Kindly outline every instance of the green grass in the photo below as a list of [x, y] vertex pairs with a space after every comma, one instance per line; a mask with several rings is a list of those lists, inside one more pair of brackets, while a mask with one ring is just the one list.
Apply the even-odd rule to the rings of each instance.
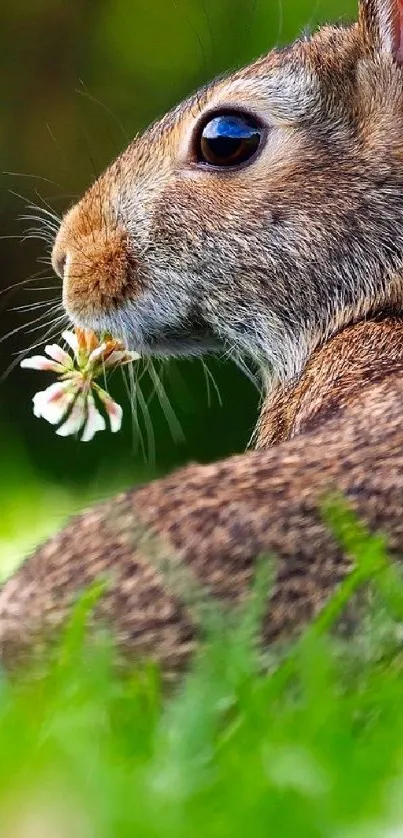
[[[118, 669], [111, 639], [101, 633], [94, 641], [84, 641], [86, 617], [97, 592], [92, 590], [78, 605], [52, 659], [13, 681], [4, 676], [0, 684], [0, 833], [3, 838], [119, 838], [134, 836], [189, 838], [253, 836], [333, 836], [337, 838], [392, 838], [403, 834], [403, 661], [402, 654], [403, 584], [396, 570], [389, 564], [382, 538], [370, 538], [347, 514], [335, 508], [327, 513], [330, 524], [356, 560], [356, 568], [320, 617], [296, 643], [265, 656], [257, 641], [263, 598], [269, 580], [261, 562], [249, 603], [231, 618], [208, 605], [205, 610], [205, 640], [188, 676], [166, 694], [155, 666], [139, 666], [129, 673]], [[370, 581], [370, 598], [354, 636], [346, 640], [329, 632], [350, 599]]]

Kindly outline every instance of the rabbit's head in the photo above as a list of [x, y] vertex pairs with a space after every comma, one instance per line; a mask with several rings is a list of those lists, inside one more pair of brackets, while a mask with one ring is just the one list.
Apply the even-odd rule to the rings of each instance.
[[325, 27], [200, 90], [137, 138], [64, 217], [54, 248], [53, 264], [63, 279], [63, 303], [74, 324], [112, 333], [145, 354], [194, 354], [223, 348], [251, 355], [260, 365], [272, 367], [280, 378], [295, 375], [312, 349], [332, 332], [378, 308], [400, 304], [402, 294], [403, 244], [403, 0], [361, 0], [359, 22], [347, 27]]

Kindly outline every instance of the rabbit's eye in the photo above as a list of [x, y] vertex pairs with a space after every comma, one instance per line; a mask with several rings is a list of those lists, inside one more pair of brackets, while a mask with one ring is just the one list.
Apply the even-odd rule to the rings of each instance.
[[235, 167], [249, 160], [258, 150], [262, 137], [262, 129], [252, 117], [237, 114], [217, 115], [206, 123], [200, 135], [196, 151], [198, 162], [217, 167]]

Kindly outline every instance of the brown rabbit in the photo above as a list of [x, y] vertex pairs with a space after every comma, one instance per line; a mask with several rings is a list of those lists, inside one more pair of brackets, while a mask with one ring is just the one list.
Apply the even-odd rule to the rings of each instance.
[[62, 623], [77, 592], [98, 576], [110, 575], [109, 587], [98, 611], [114, 624], [118, 639], [129, 653], [151, 654], [172, 669], [182, 664], [196, 641], [198, 613], [183, 593], [193, 580], [226, 603], [239, 602], [246, 594], [257, 554], [270, 552], [277, 557], [277, 574], [265, 624], [265, 638], [285, 637], [317, 612], [351, 564], [323, 525], [319, 509], [323, 497], [334, 488], [345, 493], [351, 504], [373, 529], [384, 528], [396, 556], [403, 551], [403, 429], [403, 26], [402, 0], [361, 0], [359, 22], [349, 27], [327, 27], [203, 89], [157, 123], [122, 154], [63, 220], [54, 248], [54, 267], [63, 278], [63, 303], [73, 322], [87, 328], [109, 331], [144, 354], [196, 354], [224, 347], [253, 359], [261, 369], [267, 392], [256, 436], [258, 450], [209, 467], [191, 466], [163, 480], [118, 497], [74, 519], [62, 533], [38, 550], [0, 591], [0, 642], [5, 658], [12, 661], [48, 629]]

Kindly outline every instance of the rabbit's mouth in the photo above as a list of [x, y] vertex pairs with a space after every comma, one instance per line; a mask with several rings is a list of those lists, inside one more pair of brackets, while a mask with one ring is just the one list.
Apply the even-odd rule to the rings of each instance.
[[138, 352], [143, 355], [149, 355], [157, 357], [192, 357], [218, 353], [223, 350], [223, 344], [207, 325], [199, 321], [196, 317], [187, 319], [185, 324], [169, 325], [155, 322], [151, 319], [143, 317], [134, 316], [134, 306], [128, 315], [126, 306], [104, 313], [92, 312], [87, 309], [80, 312], [66, 310], [74, 326], [93, 331], [98, 334], [109, 333], [114, 338], [122, 341], [127, 348]]
[[189, 335], [185, 331], [177, 333], [167, 331], [163, 334], [159, 335], [148, 341], [143, 347], [143, 353], [150, 354], [155, 356], [184, 357], [192, 357], [218, 353], [223, 348], [219, 341], [213, 335], [207, 331], [200, 330], [199, 334], [194, 331]]

